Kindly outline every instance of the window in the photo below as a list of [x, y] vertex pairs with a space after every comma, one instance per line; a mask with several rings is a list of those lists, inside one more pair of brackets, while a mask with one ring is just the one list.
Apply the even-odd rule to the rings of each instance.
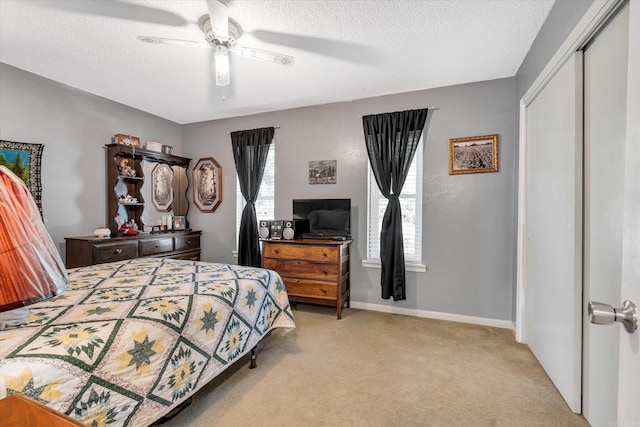
[[[257, 221], [274, 219], [275, 212], [274, 209], [275, 187], [275, 143], [272, 142], [269, 147], [264, 173], [258, 196], [255, 205]], [[239, 181], [236, 174], [236, 248], [239, 232], [242, 212], [246, 203], [240, 189]]]
[[[421, 139], [413, 159], [410, 169], [400, 196], [403, 222], [403, 238], [405, 261], [408, 270], [424, 271], [425, 267], [422, 264], [422, 193], [423, 161], [423, 140]], [[380, 255], [379, 246], [380, 231], [383, 218], [388, 201], [381, 193], [369, 164], [368, 203], [368, 239], [367, 250], [369, 259], [364, 262], [364, 266], [375, 266], [379, 264]], [[409, 268], [412, 264], [417, 268]]]

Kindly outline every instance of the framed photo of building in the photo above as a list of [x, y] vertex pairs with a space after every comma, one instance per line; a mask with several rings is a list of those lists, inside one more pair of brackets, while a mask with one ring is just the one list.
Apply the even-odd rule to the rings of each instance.
[[498, 172], [498, 134], [489, 135], [461, 138], [449, 139], [449, 174], [461, 174], [491, 172]]
[[195, 205], [203, 212], [214, 212], [222, 201], [222, 168], [215, 159], [211, 157], [199, 159], [192, 172], [193, 198]]

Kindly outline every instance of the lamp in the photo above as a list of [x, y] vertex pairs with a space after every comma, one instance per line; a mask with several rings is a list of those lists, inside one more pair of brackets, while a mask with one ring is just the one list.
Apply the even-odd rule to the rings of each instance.
[[227, 47], [223, 44], [218, 44], [215, 48], [215, 52], [214, 56], [215, 60], [216, 80], [216, 85], [221, 86], [226, 86], [230, 84], [229, 61], [228, 55], [228, 51]]
[[0, 165], [0, 330], [27, 322], [29, 311], [24, 306], [54, 297], [67, 289], [69, 282], [68, 276], [63, 263], [53, 241], [45, 228], [37, 206], [25, 184], [8, 168]]

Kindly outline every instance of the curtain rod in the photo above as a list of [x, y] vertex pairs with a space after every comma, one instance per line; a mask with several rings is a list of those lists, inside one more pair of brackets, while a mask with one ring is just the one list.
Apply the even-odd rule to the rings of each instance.
[[[433, 110], [438, 110], [441, 108], [437, 107], [425, 107], [422, 109]], [[361, 118], [365, 116], [359, 116]], [[373, 114], [367, 114], [370, 115], [375, 115]], [[374, 113], [377, 114], [381, 114], [379, 113]]]
[[[278, 125], [274, 126], [273, 125], [274, 129], [278, 129], [281, 127]], [[227, 132], [227, 134], [233, 133], [231, 132]]]
[[[426, 109], [431, 110], [438, 110], [441, 108], [437, 107], [425, 107]], [[274, 129], [279, 129], [280, 127], [281, 126], [277, 125], [272, 127], [276, 128]], [[227, 134], [229, 134], [232, 132], [227, 132]], [[359, 116], [361, 118], [365, 116]]]

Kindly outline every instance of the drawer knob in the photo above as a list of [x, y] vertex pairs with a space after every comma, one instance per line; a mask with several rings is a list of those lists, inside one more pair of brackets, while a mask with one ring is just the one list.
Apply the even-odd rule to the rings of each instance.
[[121, 254], [123, 250], [122, 248], [118, 248], [114, 250], [114, 253], [117, 254]]
[[187, 240], [186, 244], [187, 242], [187, 245], [191, 245], [191, 240]]
[[278, 253], [279, 255], [280, 251], [279, 249], [275, 249], [274, 251], [277, 255]]
[[324, 253], [322, 253], [324, 257], [327, 257], [328, 255], [328, 253], [324, 251], [322, 252]]

